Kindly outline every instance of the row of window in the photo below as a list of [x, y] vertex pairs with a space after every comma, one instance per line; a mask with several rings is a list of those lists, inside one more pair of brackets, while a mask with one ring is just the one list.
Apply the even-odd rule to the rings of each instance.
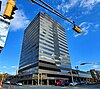
[[54, 50], [52, 50], [46, 47], [40, 46], [42, 48], [49, 51], [54, 52]]
[[49, 70], [53, 71], [57, 71], [60, 72], [60, 69], [58, 69], [47, 67], [39, 66], [39, 69]]
[[[33, 26], [28, 27], [25, 32], [25, 36], [30, 38], [30, 35], [28, 34], [32, 33], [34, 34], [38, 31], [36, 30], [39, 29], [39, 23], [37, 22], [35, 22], [31, 25]], [[25, 38], [24, 40], [26, 40]], [[38, 21], [38, 20], [37, 19], [37, 21]], [[32, 36], [31, 35], [31, 37], [32, 37]]]
[[23, 52], [23, 55], [25, 55], [22, 59], [21, 57], [21, 63], [22, 63], [26, 61], [32, 57], [34, 59], [35, 59], [35, 55], [38, 55], [39, 51], [38, 49], [34, 51], [33, 51], [30, 53], [26, 54], [26, 56]]
[[49, 25], [53, 25], [51, 24], [53, 23], [48, 20], [42, 17], [40, 17], [40, 21], [43, 23], [47, 23]]
[[42, 31], [43, 29], [42, 33], [45, 35], [50, 35], [51, 39], [53, 36], [53, 31], [52, 31], [49, 29], [47, 30], [43, 28]]
[[51, 41], [53, 41], [53, 38], [49, 37], [46, 35], [40, 34], [40, 36], [44, 37], [50, 40]]
[[66, 65], [61, 65], [62, 68], [71, 68], [71, 65], [68, 65], [64, 66]]
[[45, 43], [40, 40], [39, 44], [40, 42], [40, 46], [42, 44], [47, 46], [51, 48], [54, 48], [54, 46], [50, 45]]
[[38, 54], [36, 54], [36, 55], [28, 57], [29, 58], [24, 58], [23, 61], [20, 62], [20, 66], [21, 66], [34, 60], [38, 58]]
[[34, 52], [38, 52], [36, 51], [40, 48], [38, 47], [40, 46], [36, 45], [32, 48], [30, 48], [30, 47], [23, 51], [22, 50], [22, 54], [21, 58], [26, 58], [31, 55], [33, 55]]
[[48, 52], [44, 51], [43, 50], [43, 54], [45, 54], [51, 56], [52, 54]]
[[68, 48], [67, 48], [60, 46], [59, 45], [59, 49], [68, 51]]
[[67, 51], [60, 50], [60, 53], [69, 54]]
[[62, 44], [60, 41], [59, 43], [59, 47], [68, 48], [67, 44]]
[[58, 30], [57, 29], [58, 33], [59, 33], [63, 35], [67, 35], [65, 33], [65, 30], [62, 28], [57, 28]]
[[32, 68], [38, 66], [38, 60], [34, 60], [36, 61], [32, 60], [34, 61], [29, 64], [27, 63], [26, 65], [22, 66], [19, 67], [19, 71], [28, 70], [26, 69]]
[[58, 36], [58, 40], [64, 44], [68, 43], [66, 41], [66, 39], [60, 38]]
[[32, 65], [32, 61], [35, 60], [37, 60], [39, 56], [40, 55], [35, 55], [33, 58], [29, 59], [28, 59], [25, 61], [21, 63], [20, 61], [20, 66], [19, 64], [20, 68], [22, 68], [28, 65]]
[[[28, 52], [29, 49], [33, 47], [32, 46], [35, 47], [37, 43], [38, 44], [39, 43], [38, 36], [37, 34], [34, 38], [32, 36], [33, 39], [29, 42], [27, 39], [27, 45], [25, 41], [24, 41], [22, 49], [22, 51], [27, 52]], [[33, 46], [33, 45], [34, 45], [35, 46]]]
[[24, 41], [22, 41], [26, 44], [23, 45], [27, 46], [29, 43], [30, 42], [35, 40], [33, 39], [35, 39], [39, 40], [36, 38], [40, 38], [39, 37], [38, 33], [39, 34], [38, 30], [36, 31], [32, 32], [34, 33], [29, 33], [28, 36], [24, 36]]
[[34, 68], [30, 68], [26, 70], [22, 71], [21, 72], [25, 74], [27, 73], [30, 74], [38, 70], [38, 67], [32, 67]]
[[66, 35], [58, 34], [58, 37], [61, 38], [66, 39]]
[[43, 41], [47, 41], [45, 42], [52, 44], [54, 43], [51, 41], [49, 41], [43, 38], [39, 38]]

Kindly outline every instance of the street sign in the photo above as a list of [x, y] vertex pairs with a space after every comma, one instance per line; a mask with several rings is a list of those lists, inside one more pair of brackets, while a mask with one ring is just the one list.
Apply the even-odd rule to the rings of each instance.
[[3, 47], [4, 49], [4, 47], [8, 33], [9, 29], [10, 21], [11, 20], [5, 19], [1, 16], [0, 17], [0, 54], [2, 50]]

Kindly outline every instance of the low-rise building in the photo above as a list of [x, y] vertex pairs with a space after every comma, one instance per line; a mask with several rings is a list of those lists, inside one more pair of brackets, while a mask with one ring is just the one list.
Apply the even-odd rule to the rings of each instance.
[[9, 75], [10, 74], [4, 73], [6, 74], [0, 74], [0, 80], [2, 81], [6, 81]]
[[73, 70], [72, 73], [74, 80], [75, 81], [79, 82], [82, 81], [91, 81], [92, 79], [91, 73], [89, 72], [82, 71], [78, 70]]
[[91, 69], [90, 71], [93, 78], [95, 82], [100, 82], [100, 70]]

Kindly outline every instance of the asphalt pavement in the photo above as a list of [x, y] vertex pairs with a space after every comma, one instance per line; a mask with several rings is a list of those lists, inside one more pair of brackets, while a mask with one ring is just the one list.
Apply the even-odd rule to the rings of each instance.
[[76, 87], [70, 86], [63, 87], [57, 86], [25, 86], [23, 85], [24, 86], [19, 86], [9, 85], [5, 85], [4, 84], [3, 89], [91, 89], [89, 88], [96, 89], [100, 89], [100, 84], [95, 84], [97, 85], [89, 85], [75, 86]]

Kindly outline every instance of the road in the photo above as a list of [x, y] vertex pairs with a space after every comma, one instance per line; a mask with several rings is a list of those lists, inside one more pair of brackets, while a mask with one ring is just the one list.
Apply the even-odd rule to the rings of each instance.
[[78, 86], [72, 87], [74, 86], [68, 86], [64, 87], [56, 86], [16, 86], [10, 85], [12, 86], [4, 85], [3, 89], [91, 89], [89, 88], [96, 89], [100, 89], [100, 84], [95, 84], [97, 85], [88, 85]]

